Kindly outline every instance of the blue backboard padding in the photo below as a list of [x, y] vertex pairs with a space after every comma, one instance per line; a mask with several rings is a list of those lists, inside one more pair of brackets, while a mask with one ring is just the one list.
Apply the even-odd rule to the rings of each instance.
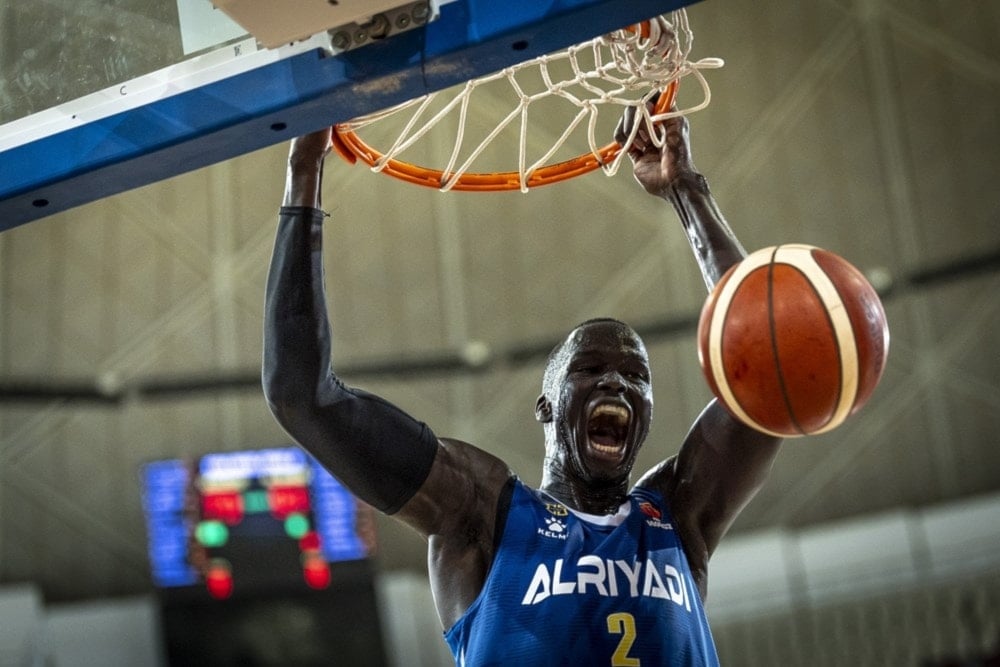
[[690, 4], [689, 0], [458, 0], [442, 6], [440, 18], [421, 29], [333, 57], [320, 50], [303, 53], [194, 89], [64, 131], [0, 152], [0, 230], [8, 229], [70, 208], [219, 162], [364, 114], [411, 99], [579, 42], [626, 25]]

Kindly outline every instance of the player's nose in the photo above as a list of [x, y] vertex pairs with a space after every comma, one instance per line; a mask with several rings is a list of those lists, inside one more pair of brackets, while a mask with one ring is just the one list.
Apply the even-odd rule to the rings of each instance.
[[625, 383], [624, 379], [619, 371], [612, 369], [603, 373], [598, 382], [598, 388], [617, 393], [624, 393], [625, 389]]

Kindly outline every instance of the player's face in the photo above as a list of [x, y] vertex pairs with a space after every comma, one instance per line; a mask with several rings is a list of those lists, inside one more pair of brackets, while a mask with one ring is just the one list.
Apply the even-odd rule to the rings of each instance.
[[553, 406], [553, 416], [566, 461], [585, 479], [615, 480], [628, 476], [640, 448], [648, 432], [652, 410], [652, 395], [648, 357], [643, 343], [630, 328], [614, 322], [600, 322], [579, 328], [573, 332], [567, 342], [558, 375], [558, 396]]

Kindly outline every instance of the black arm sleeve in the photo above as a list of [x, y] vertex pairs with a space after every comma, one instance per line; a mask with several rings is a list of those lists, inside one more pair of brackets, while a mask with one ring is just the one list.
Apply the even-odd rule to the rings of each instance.
[[369, 393], [347, 387], [332, 372], [330, 360], [331, 337], [326, 305], [322, 259], [322, 226], [325, 213], [316, 209], [284, 206], [280, 212], [278, 230], [266, 288], [262, 380], [268, 404], [276, 419], [294, 439], [355, 494], [384, 513], [395, 513], [414, 495], [427, 478], [438, 449], [437, 438], [429, 428], [390, 403]]

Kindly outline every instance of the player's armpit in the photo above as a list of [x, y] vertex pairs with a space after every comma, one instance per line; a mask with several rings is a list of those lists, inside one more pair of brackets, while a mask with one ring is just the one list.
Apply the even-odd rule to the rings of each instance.
[[659, 481], [676, 520], [688, 526], [693, 535], [690, 541], [701, 544], [700, 553], [691, 555], [706, 562], [734, 520], [765, 482], [780, 446], [781, 439], [758, 432], [737, 421], [714, 399], [701, 414], [687, 435], [679, 453]]
[[441, 439], [439, 451], [429, 476], [417, 493], [395, 516], [428, 537], [428, 567], [435, 603], [444, 629], [450, 628], [460, 618], [479, 595], [492, 565], [494, 554], [503, 532], [515, 480], [507, 465], [492, 455], [461, 441]]
[[398, 512], [397, 517], [416, 528], [426, 535], [431, 535], [491, 552], [494, 541], [494, 528], [498, 500], [504, 487], [513, 475], [508, 466], [498, 458], [468, 443], [452, 439], [440, 439], [437, 456], [424, 483], [413, 497]]
[[637, 486], [656, 490], [663, 494], [672, 515], [693, 576], [703, 599], [707, 597], [708, 567], [709, 559], [735, 518], [756, 493], [767, 477], [781, 440], [751, 430], [733, 419], [722, 406], [713, 401], [700, 415], [686, 437], [678, 454], [664, 461], [644, 475]]

